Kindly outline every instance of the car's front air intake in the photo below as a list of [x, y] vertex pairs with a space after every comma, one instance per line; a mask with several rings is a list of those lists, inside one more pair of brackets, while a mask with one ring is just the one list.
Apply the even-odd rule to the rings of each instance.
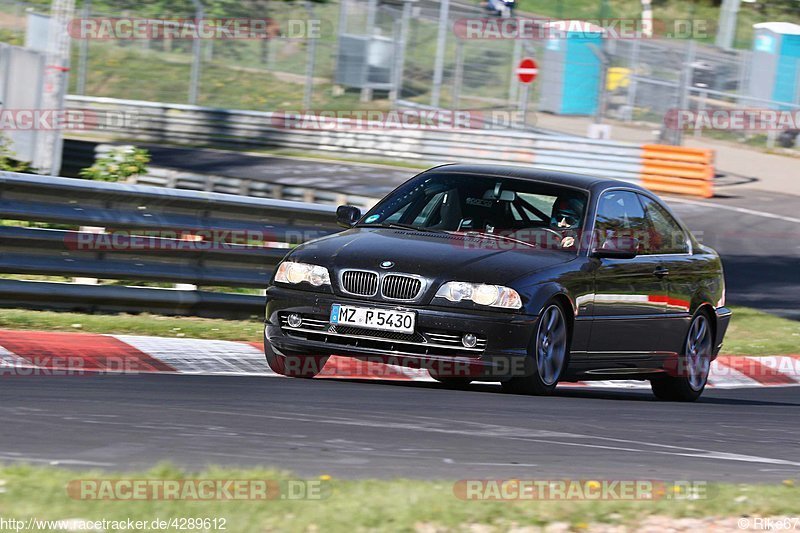
[[376, 295], [378, 288], [378, 274], [373, 272], [354, 270], [348, 270], [343, 272], [341, 277], [342, 285], [342, 289], [346, 292], [353, 294], [364, 296], [372, 296]]
[[385, 298], [400, 300], [412, 300], [417, 297], [422, 287], [422, 281], [418, 278], [404, 275], [392, 274], [387, 274], [384, 278], [382, 284], [382, 293]]

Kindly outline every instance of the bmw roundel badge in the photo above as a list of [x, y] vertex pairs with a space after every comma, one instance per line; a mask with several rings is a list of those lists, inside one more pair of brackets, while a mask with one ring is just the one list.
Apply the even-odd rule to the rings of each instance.
[[384, 269], [389, 269], [393, 267], [394, 266], [394, 262], [390, 261], [387, 260], [380, 263], [380, 267]]

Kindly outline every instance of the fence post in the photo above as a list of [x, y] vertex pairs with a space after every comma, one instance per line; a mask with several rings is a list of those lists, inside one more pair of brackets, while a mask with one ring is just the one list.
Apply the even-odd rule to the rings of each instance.
[[600, 63], [599, 82], [599, 87], [597, 107], [595, 115], [595, 124], [602, 124], [606, 110], [607, 92], [607, 72], [610, 61], [608, 56], [605, 51], [601, 48], [592, 44], [588, 44], [592, 52], [598, 59]]
[[366, 59], [364, 62], [362, 74], [362, 83], [366, 84], [361, 88], [360, 101], [363, 103], [371, 101], [373, 94], [372, 87], [369, 86], [369, 64], [368, 62], [373, 40], [377, 6], [377, 0], [368, 0], [367, 21], [366, 36], [367, 34], [367, 44]]
[[[680, 88], [678, 106], [679, 112], [687, 108], [693, 81], [693, 74], [694, 68], [693, 64], [696, 56], [696, 41], [689, 40], [686, 58], [681, 74], [682, 81]], [[682, 145], [683, 136], [683, 132], [681, 128], [675, 128], [674, 144], [678, 146]]]
[[[80, 43], [79, 46], [78, 71], [76, 83], [76, 93], [84, 96], [86, 87], [87, 68], [88, 60], [88, 38], [83, 38]], [[91, 15], [91, 0], [85, 0], [82, 11], [82, 17], [87, 20]]]
[[638, 67], [640, 51], [640, 39], [634, 39], [633, 48], [629, 65], [629, 71], [628, 76], [629, 78], [625, 117], [627, 122], [631, 122], [633, 119], [634, 111], [636, 104], [636, 95], [638, 87]]
[[[315, 65], [315, 61], [317, 38], [309, 34], [306, 40], [308, 49], [307, 50], [306, 76], [303, 102], [304, 110], [308, 110], [312, 108], [313, 85], [313, 80]], [[313, 3], [307, 0], [305, 4], [306, 9], [310, 22], [314, 17]]]
[[[679, 82], [677, 88], [676, 108], [678, 112], [686, 108], [692, 84], [693, 72], [693, 65], [696, 53], [696, 41], [689, 40], [686, 55], [681, 69]], [[676, 128], [670, 131], [665, 124], [662, 124], [662, 133], [661, 138], [670, 144], [678, 146], [682, 145], [683, 132], [681, 128]]]
[[[197, 105], [198, 95], [198, 88], [200, 76], [201, 62], [201, 41], [198, 35], [193, 42], [193, 57], [190, 76], [190, 83], [188, 103], [193, 105]], [[192, 0], [195, 7], [195, 27], [200, 24], [204, 16], [204, 10], [200, 0]]]
[[395, 53], [394, 84], [394, 88], [391, 92], [390, 97], [393, 107], [397, 107], [397, 100], [402, 97], [402, 92], [404, 73], [405, 54], [408, 37], [409, 23], [411, 15], [411, 5], [413, 0], [403, 0], [402, 19], [401, 17], [398, 45]]
[[522, 54], [522, 43], [521, 39], [513, 39], [513, 46], [511, 68], [509, 88], [509, 107], [513, 106], [513, 102], [517, 99], [519, 87], [518, 78], [516, 74], [516, 69], [521, 60]]
[[[705, 111], [706, 107], [706, 102], [708, 94], [706, 90], [702, 90], [700, 93], [700, 100], [698, 104], [698, 113], [701, 114]], [[694, 127], [693, 137], [697, 139], [702, 136], [702, 128], [698, 127]]]
[[462, 85], [464, 56], [464, 44], [462, 40], [456, 37], [456, 59], [455, 70], [453, 79], [452, 98], [452, 109], [458, 109], [460, 104], [460, 96]]
[[439, 21], [437, 39], [437, 46], [435, 60], [432, 91], [431, 92], [431, 106], [435, 108], [439, 107], [444, 64], [446, 48], [447, 29], [449, 16], [449, 0], [441, 0], [439, 15]]

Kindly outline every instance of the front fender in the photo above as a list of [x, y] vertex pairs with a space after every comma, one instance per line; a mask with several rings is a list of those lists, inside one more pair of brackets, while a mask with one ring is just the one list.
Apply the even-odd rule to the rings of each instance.
[[556, 282], [546, 282], [529, 286], [524, 289], [526, 305], [524, 307], [526, 314], [538, 316], [542, 311], [544, 306], [550, 301], [558, 297], [564, 303], [569, 302], [569, 310], [573, 317], [577, 314], [577, 310], [575, 298], [565, 286]]

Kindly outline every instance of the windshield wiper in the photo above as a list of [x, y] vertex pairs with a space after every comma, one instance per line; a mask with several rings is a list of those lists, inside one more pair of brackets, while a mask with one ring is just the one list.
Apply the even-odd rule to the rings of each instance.
[[445, 230], [421, 227], [418, 227], [410, 224], [396, 223], [388, 223], [386, 224], [359, 224], [358, 227], [384, 228], [397, 229], [403, 229], [407, 230], [424, 232], [445, 233], [451, 233]]
[[535, 243], [527, 242], [508, 236], [501, 234], [496, 234], [487, 232], [483, 232], [474, 230], [469, 230], [462, 233], [466, 236], [471, 237], [477, 236], [482, 237], [489, 237], [508, 241], [525, 245], [534, 248], [539, 246]]

